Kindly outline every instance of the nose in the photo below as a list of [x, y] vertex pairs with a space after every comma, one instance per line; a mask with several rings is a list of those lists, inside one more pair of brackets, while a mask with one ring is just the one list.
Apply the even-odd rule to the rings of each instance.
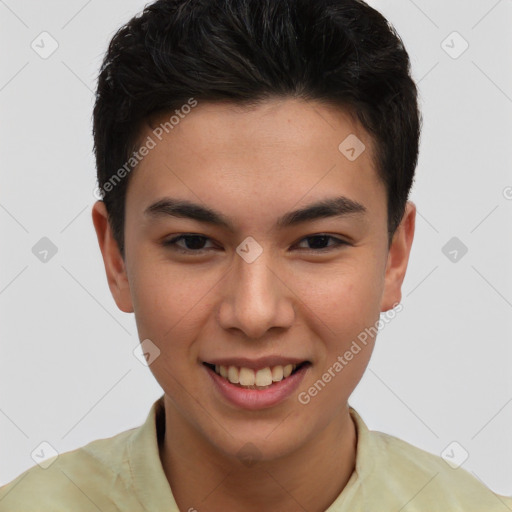
[[261, 339], [271, 328], [289, 328], [293, 323], [295, 317], [294, 298], [290, 279], [271, 257], [269, 250], [264, 250], [256, 260], [249, 263], [237, 254], [233, 262], [233, 266], [226, 278], [222, 300], [218, 313], [221, 326], [227, 330], [237, 329], [243, 332], [248, 339]]

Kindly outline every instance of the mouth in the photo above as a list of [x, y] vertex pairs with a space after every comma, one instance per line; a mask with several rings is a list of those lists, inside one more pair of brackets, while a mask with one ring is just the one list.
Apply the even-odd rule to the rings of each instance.
[[212, 364], [214, 363], [203, 362], [203, 364], [217, 375], [224, 379], [232, 385], [241, 388], [251, 390], [263, 390], [268, 389], [289, 378], [306, 367], [312, 364], [308, 361], [304, 361], [299, 363], [290, 363], [283, 365], [276, 365], [259, 368], [251, 368], [243, 366]]

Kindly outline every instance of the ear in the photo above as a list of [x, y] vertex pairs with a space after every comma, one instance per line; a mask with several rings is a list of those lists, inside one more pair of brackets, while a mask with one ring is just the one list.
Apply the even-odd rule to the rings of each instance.
[[402, 297], [401, 288], [406, 272], [415, 231], [416, 205], [412, 202], [408, 200], [403, 218], [394, 235], [389, 249], [385, 277], [384, 291], [381, 301], [381, 313], [390, 310], [400, 302]]
[[124, 312], [129, 313], [134, 311], [132, 303], [130, 290], [124, 261], [121, 255], [118, 244], [113, 236], [106, 207], [103, 201], [99, 200], [93, 205], [92, 214], [93, 221], [104, 263], [108, 284], [112, 295], [119, 309]]

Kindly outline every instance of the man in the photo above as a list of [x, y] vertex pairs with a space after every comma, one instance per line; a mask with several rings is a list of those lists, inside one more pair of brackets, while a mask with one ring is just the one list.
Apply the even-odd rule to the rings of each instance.
[[0, 491], [0, 511], [58, 510], [281, 511], [508, 511], [512, 499], [495, 495], [464, 470], [450, 468], [443, 460], [384, 433], [370, 432], [348, 400], [367, 367], [376, 339], [375, 325], [381, 314], [398, 306], [414, 234], [416, 206], [408, 200], [417, 161], [420, 126], [416, 89], [409, 72], [409, 59], [400, 39], [379, 12], [356, 0], [158, 0], [114, 35], [100, 72], [94, 116], [94, 131], [100, 199], [91, 211], [112, 295], [121, 311], [135, 314], [139, 336], [149, 367], [164, 391], [142, 426], [61, 455], [46, 469], [34, 467]]

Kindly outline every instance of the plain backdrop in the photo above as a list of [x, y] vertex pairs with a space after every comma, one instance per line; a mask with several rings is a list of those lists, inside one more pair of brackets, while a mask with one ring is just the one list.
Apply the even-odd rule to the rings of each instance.
[[[371, 428], [390, 433], [437, 455], [448, 449], [465, 460], [463, 465], [496, 492], [512, 496], [512, 151], [512, 59], [512, 0], [372, 0], [371, 5], [381, 11], [399, 32], [411, 57], [413, 75], [418, 83], [424, 122], [416, 181], [411, 198], [418, 207], [416, 233], [402, 297], [403, 310], [381, 331], [369, 368], [350, 401]], [[91, 120], [96, 76], [107, 44], [119, 26], [141, 10], [146, 3], [138, 0], [69, 0], [65, 1], [1, 0], [0, 5], [0, 219], [2, 238], [0, 269], [0, 484], [6, 483], [34, 464], [31, 454], [44, 440], [61, 453], [141, 424], [161, 390], [150, 372], [132, 353], [139, 340], [133, 315], [119, 312], [110, 294], [90, 215], [96, 181], [92, 147]], [[47, 261], [41, 261], [41, 251], [47, 250]]]

